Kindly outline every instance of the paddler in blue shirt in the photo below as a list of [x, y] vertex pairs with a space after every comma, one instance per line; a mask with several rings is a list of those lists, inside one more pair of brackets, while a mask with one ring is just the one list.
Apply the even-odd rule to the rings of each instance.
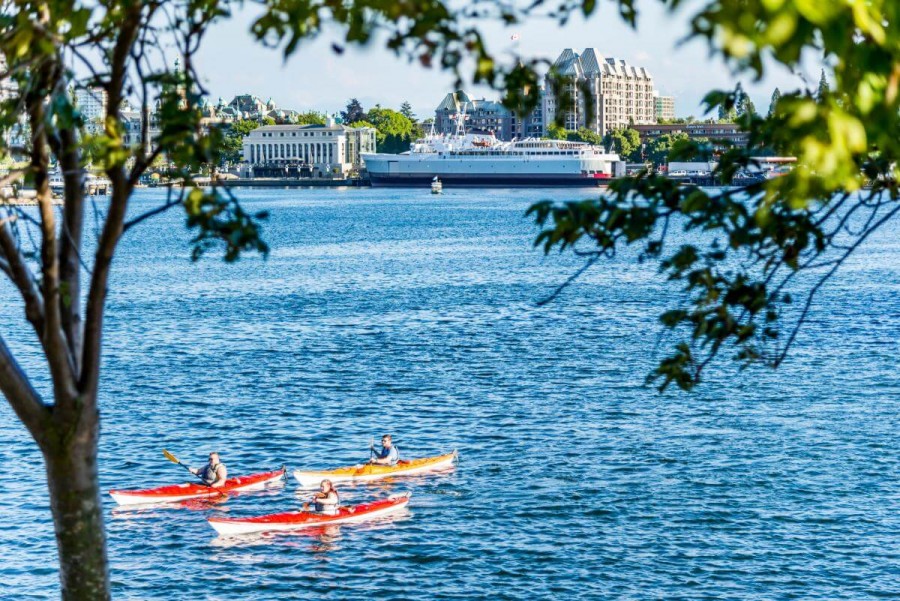
[[200, 477], [207, 486], [214, 487], [223, 487], [227, 478], [227, 469], [225, 465], [221, 463], [217, 452], [210, 453], [208, 463], [204, 467], [199, 469], [195, 468], [189, 468], [192, 473]]
[[392, 444], [392, 439], [390, 434], [385, 434], [381, 440], [381, 450], [376, 452], [373, 444], [371, 448], [374, 455], [368, 462], [372, 464], [395, 466], [399, 460], [399, 449]]

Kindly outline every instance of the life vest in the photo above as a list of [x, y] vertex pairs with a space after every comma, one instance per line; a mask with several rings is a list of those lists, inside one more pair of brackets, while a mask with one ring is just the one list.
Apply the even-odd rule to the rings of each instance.
[[393, 457], [389, 465], [393, 466], [396, 465], [399, 460], [400, 456], [400, 452], [398, 446], [392, 445], [390, 449], [383, 447], [379, 453], [379, 459], [383, 459], [389, 457], [393, 452]]
[[340, 497], [336, 490], [333, 490], [336, 499], [333, 501], [325, 499], [315, 499], [315, 508], [316, 512], [326, 515], [334, 515], [338, 513], [338, 509], [340, 505]]
[[208, 486], [217, 480], [217, 468], [223, 464], [219, 463], [214, 465], [207, 463], [198, 475]]

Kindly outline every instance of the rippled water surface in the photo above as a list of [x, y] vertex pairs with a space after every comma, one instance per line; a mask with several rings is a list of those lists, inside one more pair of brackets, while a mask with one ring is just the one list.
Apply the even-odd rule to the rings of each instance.
[[[122, 599], [222, 599], [325, 598], [336, 599], [862, 599], [900, 596], [900, 372], [900, 227], [876, 236], [824, 291], [790, 361], [777, 372], [719, 367], [696, 394], [658, 393], [643, 385], [659, 330], [655, 318], [675, 292], [627, 255], [599, 265], [548, 307], [535, 305], [579, 265], [570, 255], [544, 257], [530, 248], [535, 231], [522, 212], [534, 200], [589, 195], [590, 191], [449, 191], [438, 199], [422, 190], [242, 191], [249, 208], [272, 211], [265, 235], [274, 250], [267, 261], [249, 257], [232, 266], [211, 258], [191, 265], [181, 216], [173, 212], [130, 231], [116, 260], [108, 313], [102, 392], [101, 478], [103, 489], [181, 482], [187, 474], [161, 456], [164, 447], [195, 465], [216, 448], [233, 474], [287, 467], [323, 468], [364, 461], [371, 436], [391, 431], [408, 458], [459, 449], [461, 461], [452, 474], [342, 489], [345, 499], [361, 501], [411, 489], [410, 510], [380, 522], [299, 534], [218, 540], [204, 518], [214, 515], [249, 515], [295, 508], [303, 499], [292, 481], [282, 490], [240, 495], [212, 507], [119, 510], [104, 496], [115, 595]], [[40, 456], [4, 402], [0, 414], [0, 598], [41, 599], [57, 596], [56, 555]], [[0, 290], [0, 330], [45, 392], [47, 379], [8, 283]], [[162, 193], [142, 190], [134, 210], [147, 209]]]

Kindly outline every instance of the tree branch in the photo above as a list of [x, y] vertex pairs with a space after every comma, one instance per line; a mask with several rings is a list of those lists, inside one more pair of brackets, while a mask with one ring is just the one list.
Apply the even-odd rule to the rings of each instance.
[[45, 111], [44, 98], [48, 91], [55, 89], [55, 81], [61, 76], [59, 67], [55, 61], [48, 60], [38, 71], [26, 95], [32, 136], [31, 165], [41, 221], [41, 259], [44, 312], [43, 330], [40, 336], [50, 369], [57, 403], [68, 404], [74, 402], [76, 397], [74, 359], [69, 352], [62, 326], [61, 303], [57, 238], [55, 212], [52, 202], [52, 195], [49, 184], [48, 118]]
[[[147, 219], [159, 214], [163, 213], [168, 210], [183, 203], [184, 192], [184, 188], [182, 188], [177, 197], [173, 200], [169, 200], [161, 206], [146, 212], [126, 222], [123, 227], [123, 233]], [[171, 186], [170, 188], [170, 195], [171, 193]]]
[[[109, 208], [98, 245], [85, 312], [85, 323], [79, 388], [84, 395], [87, 402], [96, 403], [96, 395], [99, 378], [100, 357], [103, 319], [110, 269], [115, 250], [123, 232], [123, 225], [129, 198], [133, 188], [122, 164], [113, 164], [106, 171], [112, 185], [112, 194]], [[123, 90], [126, 80], [128, 59], [142, 21], [142, 4], [135, 3], [126, 8], [114, 48], [110, 55], [111, 65], [111, 75], [107, 90], [108, 99], [107, 120], [119, 121]]]
[[[71, 126], [60, 129], [58, 136], [60, 144], [58, 159], [64, 178], [65, 201], [63, 211], [63, 234], [60, 239], [58, 260], [61, 291], [60, 302], [61, 323], [68, 345], [68, 351], [74, 364], [75, 379], [80, 375], [81, 352], [82, 348], [81, 311], [81, 250], [83, 234], [84, 204], [83, 172], [80, 166], [80, 151], [76, 132]], [[56, 94], [67, 94], [62, 77]]]
[[776, 368], [784, 361], [798, 333], [805, 321], [812, 304], [814, 297], [819, 290], [833, 275], [839, 268], [869, 236], [897, 214], [900, 213], [900, 204], [883, 217], [869, 229], [861, 234], [848, 248], [845, 253], [835, 260], [830, 270], [813, 286], [808, 295], [800, 317], [792, 330], [783, 350], [776, 358], [773, 364]]
[[43, 296], [21, 252], [9, 222], [14, 217], [9, 217], [0, 221], [0, 249], [10, 269], [10, 278], [19, 290], [25, 304], [26, 317], [33, 327], [40, 338], [44, 328], [44, 307]]
[[38, 441], [42, 438], [46, 421], [50, 416], [50, 408], [43, 403], [38, 393], [31, 385], [30, 380], [15, 360], [4, 339], [0, 336], [0, 388], [13, 410], [29, 431], [34, 438]]

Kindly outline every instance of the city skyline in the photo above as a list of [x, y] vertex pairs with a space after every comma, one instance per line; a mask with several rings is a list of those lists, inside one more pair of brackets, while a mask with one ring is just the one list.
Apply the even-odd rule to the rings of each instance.
[[[253, 18], [248, 8], [213, 29], [198, 59], [198, 71], [213, 100], [247, 93], [256, 94], [264, 100], [272, 98], [279, 107], [335, 113], [341, 110], [350, 98], [358, 98], [366, 109], [378, 104], [397, 109], [403, 101], [409, 101], [419, 119], [430, 117], [446, 93], [456, 90], [451, 73], [421, 67], [385, 50], [377, 39], [364, 48], [349, 47], [339, 56], [330, 47], [340, 40], [340, 31], [331, 27], [312, 42], [305, 42], [285, 63], [279, 50], [267, 48], [252, 40], [249, 30]], [[737, 81], [723, 63], [708, 59], [706, 45], [699, 40], [677, 45], [689, 28], [683, 17], [670, 15], [653, 3], [640, 15], [637, 32], [627, 27], [615, 13], [604, 6], [596, 17], [587, 21], [578, 16], [562, 29], [554, 21], [534, 20], [511, 28], [491, 23], [482, 26], [488, 46], [499, 58], [509, 60], [514, 51], [524, 57], [538, 57], [553, 61], [564, 47], [597, 48], [600, 53], [649, 69], [661, 94], [675, 97], [676, 115], [702, 117], [701, 99], [712, 88], [732, 88]], [[740, 81], [760, 111], [766, 111], [773, 89], [815, 88], [821, 64], [809, 56], [797, 75], [775, 67], [760, 82]], [[473, 97], [499, 99], [500, 92], [463, 82], [462, 89]]]

